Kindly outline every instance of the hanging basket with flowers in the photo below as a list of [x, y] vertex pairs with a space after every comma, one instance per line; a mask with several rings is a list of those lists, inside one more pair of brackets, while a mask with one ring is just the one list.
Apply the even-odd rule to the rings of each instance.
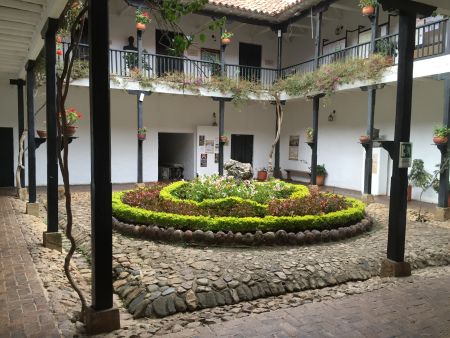
[[151, 21], [150, 15], [149, 15], [147, 11], [144, 11], [140, 9], [137, 9], [136, 12], [136, 28], [139, 30], [144, 31], [146, 28], [146, 24], [150, 23]]
[[221, 41], [222, 45], [227, 45], [231, 43], [231, 38], [233, 37], [234, 33], [226, 31], [224, 31], [221, 36]]
[[64, 127], [64, 135], [68, 137], [74, 137], [72, 136], [76, 133], [78, 126], [78, 121], [83, 118], [83, 114], [78, 111], [75, 108], [71, 107], [72, 108], [68, 108], [65, 110], [66, 118], [66, 123]]
[[137, 130], [137, 136], [138, 140], [141, 140], [142, 141], [146, 139], [146, 135], [147, 129], [146, 127], [142, 127]]
[[365, 16], [372, 16], [375, 14], [375, 10], [378, 5], [378, 1], [376, 0], [360, 0], [359, 3], [359, 7], [363, 8], [362, 9], [362, 14]]

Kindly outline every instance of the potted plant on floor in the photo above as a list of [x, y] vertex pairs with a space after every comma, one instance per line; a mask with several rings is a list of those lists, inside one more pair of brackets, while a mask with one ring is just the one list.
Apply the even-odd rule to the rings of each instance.
[[257, 171], [257, 180], [262, 182], [267, 180], [268, 175], [268, 171], [267, 168], [262, 168]]
[[386, 59], [387, 63], [391, 65], [394, 64], [395, 58], [397, 55], [397, 51], [398, 47], [396, 42], [393, 41], [388, 38], [384, 38], [382, 39], [377, 41], [376, 44], [376, 51], [378, 54], [383, 55]]
[[235, 33], [229, 32], [225, 30], [222, 34], [221, 37], [221, 44], [223, 45], [227, 45], [231, 43], [231, 39]]
[[146, 139], [146, 135], [147, 129], [146, 127], [142, 127], [137, 130], [137, 136], [138, 140], [144, 141]]
[[309, 127], [307, 128], [306, 128], [305, 132], [306, 138], [306, 142], [309, 143], [313, 143], [314, 141], [314, 132], [313, 128]]
[[140, 10], [142, 9], [137, 9], [136, 12], [136, 29], [139, 30], [144, 31], [146, 28], [146, 24], [150, 23], [151, 21], [151, 19], [148, 13], [148, 12]]
[[412, 166], [408, 175], [408, 179], [407, 200], [411, 202], [412, 196], [412, 187], [417, 187], [426, 190], [429, 186], [431, 182], [432, 176], [430, 173], [425, 170], [424, 165], [424, 161], [420, 159], [414, 159], [412, 165]]
[[362, 9], [362, 14], [365, 16], [371, 16], [375, 14], [375, 9], [378, 5], [378, 1], [376, 0], [360, 0], [359, 3], [359, 7], [363, 8]]
[[73, 137], [73, 136], [76, 132], [78, 127], [78, 123], [83, 117], [83, 115], [78, 111], [75, 108], [71, 107], [72, 108], [68, 108], [65, 110], [66, 118], [66, 124], [64, 127], [64, 134], [68, 137]]
[[433, 141], [436, 145], [440, 145], [445, 144], [448, 142], [448, 136], [450, 133], [450, 128], [447, 127], [443, 125], [439, 125], [435, 127], [433, 131]]
[[316, 185], [321, 186], [323, 186], [328, 173], [327, 172], [327, 171], [324, 164], [322, 165], [317, 165], [316, 168]]
[[41, 138], [47, 138], [46, 121], [43, 121], [42, 126], [43, 124], [43, 128], [41, 129], [37, 129], [36, 131], [40, 139]]

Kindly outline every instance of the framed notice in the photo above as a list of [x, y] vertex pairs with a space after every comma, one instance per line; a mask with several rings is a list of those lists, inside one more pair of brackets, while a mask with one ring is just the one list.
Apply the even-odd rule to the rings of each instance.
[[215, 149], [215, 147], [214, 140], [205, 140], [205, 153], [213, 154]]
[[197, 145], [201, 146], [204, 146], [205, 142], [205, 135], [199, 135], [199, 144]]
[[298, 135], [294, 136], [291, 135], [289, 139], [289, 160], [298, 160], [299, 144], [299, 137]]
[[411, 167], [412, 163], [412, 143], [406, 142], [400, 142], [399, 161], [399, 168], [406, 168]]
[[200, 166], [203, 167], [207, 167], [207, 164], [208, 154], [201, 154], [200, 162]]

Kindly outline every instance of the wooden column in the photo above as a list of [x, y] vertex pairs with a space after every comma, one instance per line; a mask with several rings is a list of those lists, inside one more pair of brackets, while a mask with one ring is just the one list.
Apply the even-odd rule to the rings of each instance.
[[[143, 183], [143, 140], [138, 139], [138, 156], [137, 167], [138, 165], [137, 172], [137, 183]], [[136, 96], [137, 100], [137, 129], [143, 128], [143, 103], [140, 98], [139, 92]], [[137, 29], [137, 37], [138, 59], [138, 67], [139, 71], [143, 72], [142, 65], [142, 31]]]
[[58, 233], [58, 151], [60, 151], [60, 140], [57, 139], [57, 116], [56, 93], [56, 32], [58, 28], [58, 19], [49, 18], [42, 32], [45, 43], [46, 75], [46, 119], [47, 139], [46, 143], [47, 147], [47, 233]]
[[[371, 140], [365, 149], [366, 150], [365, 157], [364, 184], [364, 195], [371, 195], [372, 191], [372, 174], [373, 138], [374, 124], [375, 112], [376, 96], [377, 92], [375, 86], [370, 86], [368, 90], [368, 113], [367, 130], [367, 134]], [[369, 18], [371, 23], [371, 52], [372, 54], [376, 52], [376, 41], [378, 26], [378, 20], [379, 8], [377, 7], [374, 15]]]
[[[282, 49], [283, 33], [283, 29], [279, 27], [276, 31], [277, 35], [277, 68], [278, 76], [279, 80], [281, 78], [282, 60]], [[282, 174], [280, 168], [280, 140], [278, 140], [275, 147], [274, 166], [274, 170], [273, 174], [275, 178], [281, 178]], [[275, 128], [275, 135], [277, 131], [279, 126], [278, 125], [278, 119], [276, 115], [275, 114], [276, 121]]]
[[222, 97], [220, 100], [219, 98], [219, 152], [218, 171], [220, 176], [223, 176], [224, 172], [223, 166], [224, 164], [224, 144], [220, 139], [221, 136], [224, 135], [225, 109], [225, 101]]
[[29, 60], [25, 66], [27, 74], [27, 114], [28, 136], [28, 187], [29, 203], [36, 203], [36, 162], [35, 151], [36, 147], [35, 140], [35, 126], [34, 97], [35, 75], [34, 71], [35, 69], [35, 61]]
[[[439, 183], [438, 203], [438, 207], [441, 208], [448, 209], [448, 202], [449, 180], [449, 171], [448, 164], [444, 164], [448, 157], [449, 147], [448, 142], [447, 144], [440, 146], [441, 156], [441, 167], [446, 168], [440, 172]], [[443, 125], [450, 127], [450, 74], [448, 74], [444, 81], [444, 104]], [[443, 220], [448, 219], [448, 213], [444, 213]]]
[[109, 21], [108, 0], [89, 0], [89, 54], [90, 84], [89, 88], [90, 98], [91, 156], [91, 208], [92, 264], [92, 306], [88, 309], [85, 319], [88, 333], [95, 334], [114, 330], [120, 328], [120, 321], [118, 309], [113, 308], [112, 263], [112, 208], [111, 201], [112, 197], [111, 174], [111, 134], [109, 60]]
[[[313, 139], [311, 161], [311, 184], [316, 186], [317, 172], [317, 160], [318, 138], [319, 115], [320, 103], [321, 95], [317, 95], [313, 97]], [[316, 71], [319, 67], [320, 61], [319, 59], [321, 51], [321, 36], [322, 20], [323, 12], [319, 11], [316, 15], [315, 32], [314, 42], [315, 46], [314, 69]]]
[[431, 15], [435, 8], [412, 1], [396, 0], [379, 0], [385, 10], [396, 10], [399, 15], [399, 37], [398, 46], [399, 56], [397, 90], [396, 109], [395, 128], [392, 157], [393, 163], [391, 182], [388, 237], [387, 254], [387, 259], [382, 262], [381, 271], [381, 276], [403, 276], [410, 275], [410, 265], [404, 261], [405, 247], [406, 221], [407, 202], [408, 168], [399, 168], [400, 142], [409, 142], [410, 138], [413, 74], [416, 16], [420, 14], [425, 16]]

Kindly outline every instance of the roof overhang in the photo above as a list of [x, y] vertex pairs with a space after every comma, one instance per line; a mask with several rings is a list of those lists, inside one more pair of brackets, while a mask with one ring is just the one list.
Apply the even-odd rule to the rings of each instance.
[[67, 0], [0, 0], [0, 73], [6, 74], [11, 77], [25, 78], [25, 71], [24, 67], [28, 60], [35, 60], [39, 54], [44, 44], [40, 34], [48, 18], [58, 18], [67, 4]]

